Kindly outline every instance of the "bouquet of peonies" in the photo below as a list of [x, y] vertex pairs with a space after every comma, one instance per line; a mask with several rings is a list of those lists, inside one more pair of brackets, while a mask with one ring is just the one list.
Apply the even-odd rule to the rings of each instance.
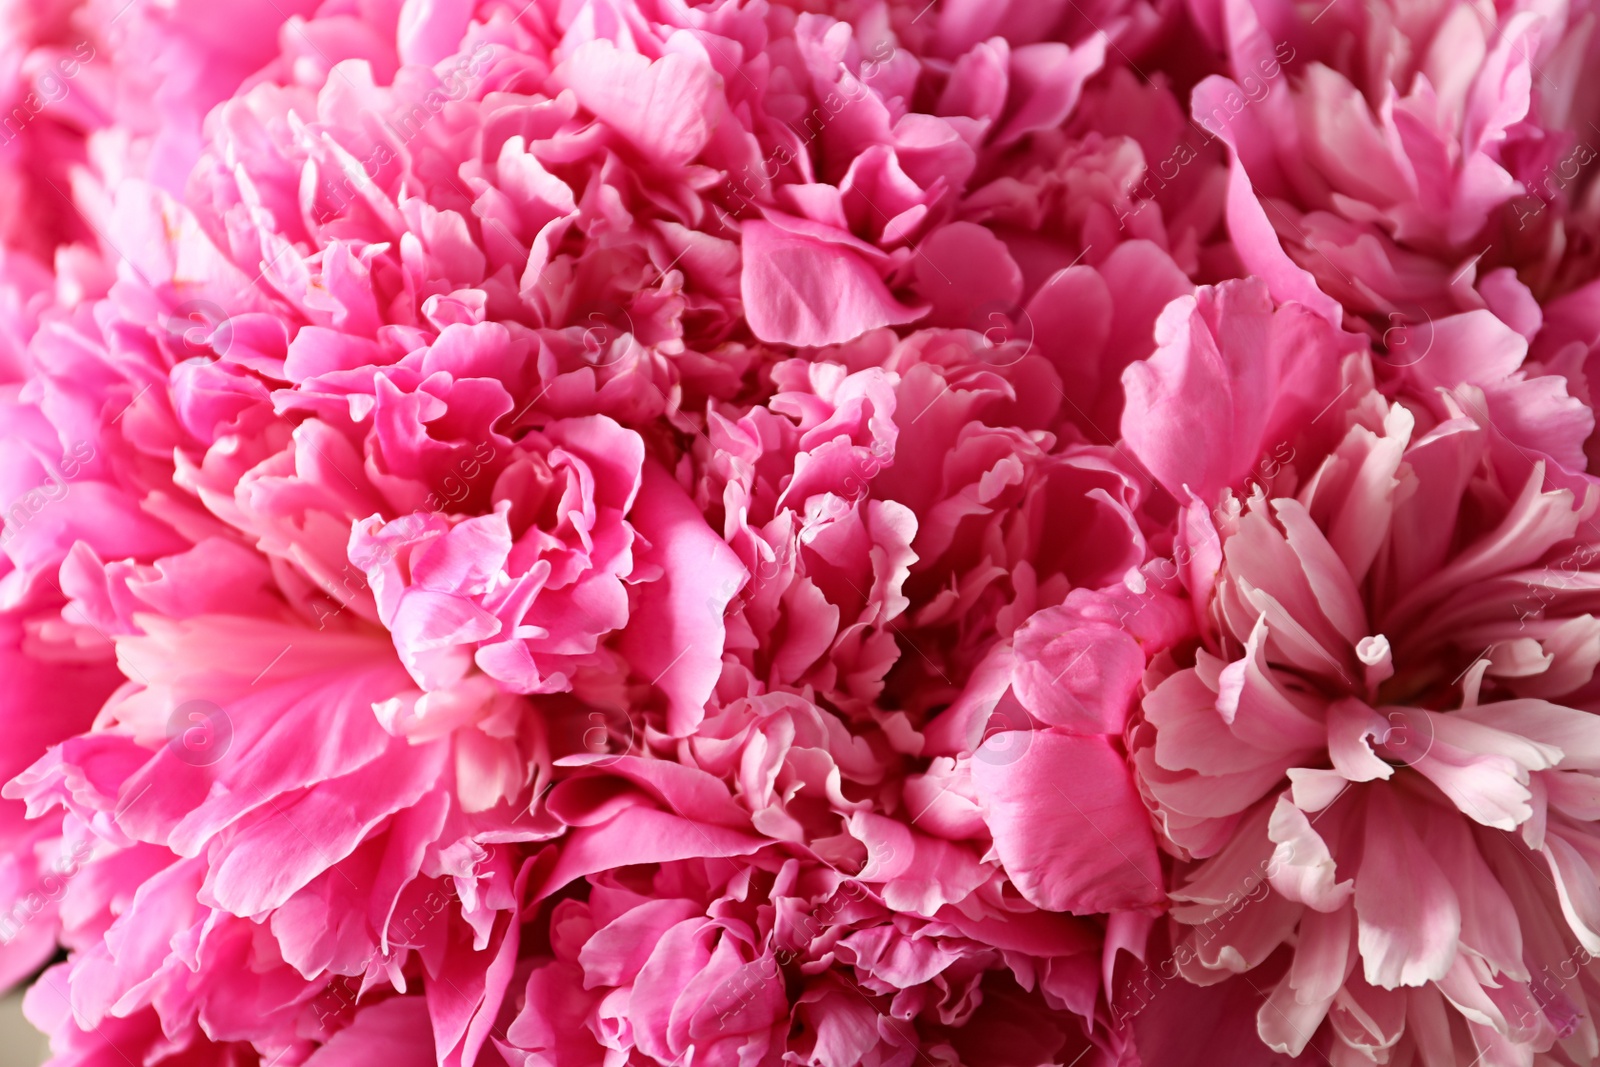
[[1600, 1061], [1600, 485], [1600, 149], [1600, 0], [3, 0], [0, 43], [0, 985], [19, 985], [59, 1067], [1268, 1067], [1579, 1067]]

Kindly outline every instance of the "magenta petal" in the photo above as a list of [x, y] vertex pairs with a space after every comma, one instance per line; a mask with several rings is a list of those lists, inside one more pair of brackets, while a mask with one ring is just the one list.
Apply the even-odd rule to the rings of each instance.
[[[1166, 899], [1149, 821], [1123, 759], [1107, 737], [1072, 736], [1052, 730], [1040, 730], [1025, 736], [995, 734], [979, 751], [972, 764], [972, 774], [1003, 865], [1023, 896], [1040, 908], [1080, 914], [1158, 906]], [[1019, 752], [1015, 762], [1008, 762], [1009, 754]]]
[[1110, 625], [1086, 622], [1059, 608], [1034, 615], [1015, 635], [1016, 661], [1012, 683], [1022, 704], [1040, 720], [1078, 734], [1114, 734], [1122, 731], [1133, 694], [1145, 669], [1145, 655], [1131, 634]]
[[718, 120], [722, 97], [715, 93], [716, 76], [710, 68], [684, 55], [670, 54], [654, 61], [618, 48], [607, 41], [592, 41], [578, 48], [556, 71], [556, 78], [571, 87], [584, 107], [622, 132], [647, 158], [668, 165], [686, 165], [704, 148]]
[[392, 1067], [431, 1067], [436, 1062], [433, 1053], [433, 1037], [425, 998], [402, 996], [379, 1002], [358, 1012], [352, 1026], [337, 1034], [305, 1062], [312, 1067], [357, 1067], [371, 1062], [371, 1057], [377, 1056]]
[[661, 568], [662, 578], [646, 586], [623, 641], [644, 676], [668, 695], [671, 729], [674, 734], [689, 733], [702, 718], [705, 703], [720, 674], [724, 637], [723, 611], [749, 577], [726, 543], [716, 536], [684, 492], [669, 475], [654, 464], [647, 464], [639, 497], [640, 531], [653, 547], [641, 556], [643, 563]]
[[783, 230], [761, 219], [744, 223], [741, 296], [752, 331], [762, 340], [799, 346], [817, 346], [849, 341], [874, 328], [912, 322], [926, 312], [926, 308], [907, 307], [896, 300], [870, 265], [850, 249]]

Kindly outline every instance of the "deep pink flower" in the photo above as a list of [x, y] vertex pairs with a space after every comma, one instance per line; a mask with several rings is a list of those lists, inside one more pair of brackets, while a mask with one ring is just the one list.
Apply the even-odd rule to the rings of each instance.
[[[1119, 741], [1140, 666], [1188, 625], [1177, 607], [1155, 612], [1104, 681], [1072, 662], [1070, 700], [1041, 675], [1115, 624], [1148, 560], [1144, 476], [1112, 443], [1121, 368], [1148, 353], [1159, 307], [1221, 256], [1219, 156], [1186, 174], [1190, 199], [1136, 193], [1150, 158], [1181, 138], [1181, 107], [1165, 88], [1139, 90], [1152, 113], [1127, 127], [1101, 77], [1112, 41], [1140, 48], [1157, 30], [1153, 10], [1030, 13], [914, 12], [877, 4], [828, 16], [760, 5], [410, 3], [357, 8], [137, 12], [97, 87], [107, 125], [75, 190], [98, 248], [73, 247], [50, 273], [17, 260], [7, 364], [19, 378], [3, 473], [11, 502], [50, 492], [56, 455], [74, 458], [68, 491], [14, 533], [0, 585], [43, 685], [82, 694], [24, 746], [4, 795], [36, 820], [12, 828], [39, 860], [18, 866], [7, 891], [22, 896], [55, 850], [87, 846], [67, 894], [16, 953], [19, 974], [60, 941], [72, 950], [28, 1002], [67, 1063], [125, 1048], [143, 1058], [333, 1064], [381, 1055], [449, 1064], [585, 1061], [903, 1063], [921, 1053], [979, 1063], [1124, 1056], [1106, 971], [1162, 905], [1161, 868]], [[1015, 703], [1045, 732], [1014, 767], [982, 715], [997, 663], [1015, 658]], [[1061, 820], [1038, 790], [1061, 752], [1082, 770], [1073, 794], [1094, 814]], [[1141, 858], [1138, 879], [1122, 877], [1119, 844], [1077, 835], [1105, 815]], [[1062, 310], [1080, 304], [1083, 346], [1061, 343]], [[1038, 832], [1064, 849], [1042, 865], [1026, 844]]]
[[1596, 837], [1595, 380], [1592, 11], [1580, 4], [1295, 7], [1275, 0], [815, 0], [53, 2], [0, 4], [0, 119], [0, 330], [0, 720], [11, 742], [0, 783], [0, 976], [19, 982], [64, 949], [26, 998], [59, 1063], [504, 1067], [667, 1065], [1207, 1067], [1214, 1062], [1574, 1067], [1597, 1058], [1600, 842]]

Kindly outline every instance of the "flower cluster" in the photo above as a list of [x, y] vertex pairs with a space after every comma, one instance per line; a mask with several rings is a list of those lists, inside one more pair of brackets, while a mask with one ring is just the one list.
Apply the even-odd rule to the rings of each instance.
[[1592, 3], [1299, 6], [1279, 0], [703, 0], [19, 0], [1, 6], [0, 299], [0, 719], [0, 967], [63, 1067], [104, 1063], [428, 1067], [1017, 1067], [1315, 1063], [1576, 1067], [1600, 1056], [1600, 485], [1590, 376], [1600, 372], [1600, 184], [1591, 176], [1600, 100]]

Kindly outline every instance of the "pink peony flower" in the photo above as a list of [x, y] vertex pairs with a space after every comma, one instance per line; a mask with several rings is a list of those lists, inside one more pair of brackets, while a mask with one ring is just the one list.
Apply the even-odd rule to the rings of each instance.
[[1205, 5], [1199, 21], [1227, 52], [1229, 71], [1198, 86], [1192, 103], [1194, 119], [1231, 148], [1229, 223], [1242, 263], [1267, 281], [1279, 300], [1297, 300], [1337, 322], [1342, 314], [1369, 322], [1376, 338], [1388, 327], [1431, 320], [1483, 307], [1530, 335], [1538, 329], [1539, 303], [1587, 280], [1588, 210], [1583, 204], [1593, 133], [1571, 117], [1591, 107], [1592, 88], [1580, 73], [1589, 43], [1569, 25], [1588, 16], [1563, 4], [1543, 12], [1511, 7], [1490, 16], [1463, 4], [1412, 15], [1385, 6], [1298, 12], [1278, 3], [1244, 4], [1224, 15], [1223, 5]]
[[[4, 583], [100, 688], [29, 747], [4, 791], [39, 842], [91, 849], [21, 970], [58, 938], [71, 953], [35, 986], [28, 1007], [66, 1062], [108, 1054], [329, 1063], [382, 1049], [454, 1064], [639, 1059], [903, 1063], [920, 1053], [974, 1062], [1125, 1055], [1103, 969], [1106, 924], [1135, 941], [1163, 900], [1155, 847], [1116, 738], [1132, 691], [1102, 699], [1075, 673], [1093, 722], [1038, 704], [1050, 733], [1014, 772], [974, 717], [939, 713], [1006, 658], [1023, 622], [1066, 602], [1098, 618], [1113, 608], [1093, 598], [1146, 564], [1142, 476], [1099, 427], [1166, 294], [1185, 291], [1221, 215], [1216, 197], [1168, 230], [1161, 202], [1145, 205], [1125, 242], [1116, 223], [1146, 149], [1173, 137], [1174, 100], [1137, 133], [1069, 127], [1108, 40], [1062, 13], [1060, 34], [1018, 15], [1014, 39], [882, 7], [838, 18], [771, 9], [409, 3], [396, 10], [241, 13], [259, 31], [248, 46], [141, 11], [136, 33], [162, 49], [153, 70], [116, 70], [131, 99], [78, 192], [103, 256], [23, 290], [12, 500], [51, 484], [41, 461], [86, 441], [68, 493], [15, 535]], [[1033, 795], [1057, 747], [1083, 766], [1080, 798], [1134, 834], [1141, 877], [1121, 879], [1116, 842], [1082, 842]], [[1033, 322], [1079, 291], [1101, 350], [1077, 354]], [[1084, 868], [1063, 890], [1020, 844], [1039, 819]], [[270, 30], [279, 54], [243, 75]], [[1113, 31], [1132, 48], [1148, 11]], [[1152, 621], [1152, 648], [1176, 639]]]
[[17, 129], [0, 154], [0, 644], [9, 739], [0, 789], [0, 964], [60, 1063], [463, 1066], [1200, 1067], [1214, 1063], [1572, 1065], [1595, 1061], [1600, 863], [1595, 827], [1594, 380], [1591, 11], [1581, 5], [1296, 8], [1275, 3], [507, 0], [204, 4], [93, 0], [4, 7], [0, 97]]
[[[1274, 991], [1257, 1012], [1261, 1040], [1292, 1057], [1312, 1046], [1349, 1062], [1448, 1062], [1470, 1047], [1486, 1062], [1513, 1063], [1535, 1051], [1563, 1063], [1591, 1060], [1598, 1050], [1587, 1007], [1593, 920], [1584, 903], [1595, 881], [1593, 812], [1578, 798], [1589, 775], [1589, 701], [1600, 642], [1582, 592], [1591, 561], [1591, 480], [1531, 455], [1495, 427], [1475, 386], [1441, 393], [1438, 412], [1389, 400], [1375, 390], [1365, 355], [1320, 363], [1344, 388], [1295, 395], [1311, 376], [1291, 370], [1315, 345], [1343, 342], [1295, 304], [1272, 311], [1259, 285], [1231, 282], [1163, 315], [1158, 354], [1129, 371], [1128, 442], [1171, 493], [1189, 495], [1177, 544], [1193, 563], [1180, 573], [1201, 621], [1199, 647], [1154, 669], [1128, 734], [1138, 780], [1176, 863], [1171, 922], [1177, 972], [1202, 985], [1263, 968]], [[1197, 453], [1174, 417], [1218, 407], [1233, 414]]]

